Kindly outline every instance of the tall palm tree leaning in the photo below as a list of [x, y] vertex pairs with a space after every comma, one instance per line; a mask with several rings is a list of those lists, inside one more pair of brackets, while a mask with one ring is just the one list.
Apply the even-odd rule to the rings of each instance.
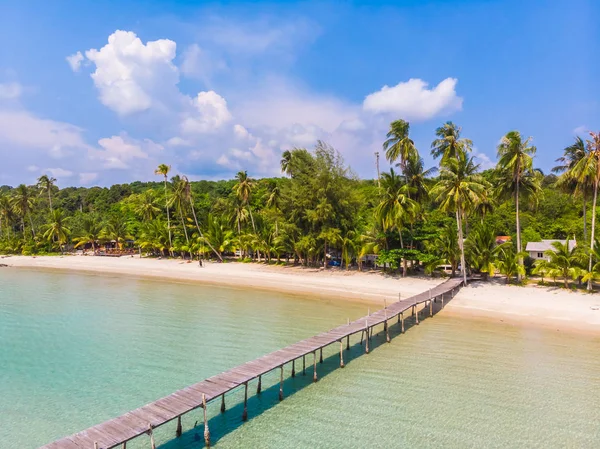
[[[541, 192], [540, 174], [533, 167], [533, 159], [537, 147], [530, 145], [531, 138], [523, 139], [519, 131], [509, 131], [501, 140], [497, 148], [498, 160], [496, 171], [497, 193], [499, 197], [513, 197], [515, 202], [516, 216], [517, 253], [522, 254], [520, 218], [520, 199], [522, 195], [536, 200]], [[518, 263], [523, 267], [523, 258], [520, 254]], [[517, 278], [521, 281], [522, 275], [519, 271]]]
[[466, 269], [462, 219], [466, 211], [473, 209], [481, 199], [485, 197], [485, 193], [488, 186], [486, 181], [477, 173], [479, 166], [475, 164], [473, 158], [469, 158], [464, 151], [460, 149], [453, 158], [446, 158], [445, 164], [441, 166], [439, 180], [430, 192], [443, 211], [455, 213], [458, 231], [458, 240], [461, 256], [461, 274], [463, 278], [463, 282], [466, 286]]
[[[589, 263], [588, 270], [591, 273], [593, 266], [594, 249], [595, 237], [596, 209], [598, 186], [600, 182], [600, 132], [590, 132], [591, 139], [587, 140], [587, 149], [585, 157], [578, 162], [572, 170], [573, 176], [577, 179], [578, 183], [585, 183], [589, 179], [593, 179], [592, 225], [590, 243]], [[587, 288], [590, 292], [592, 289], [592, 277], [589, 276]]]
[[170, 247], [169, 252], [171, 252], [172, 244], [172, 236], [170, 222], [169, 207], [168, 188], [167, 190], [168, 175], [171, 169], [171, 167], [165, 164], [160, 164], [155, 171], [154, 170], [155, 175], [162, 175], [164, 178], [165, 200], [166, 204], [167, 220], [167, 224], [169, 239], [169, 243]]
[[593, 187], [593, 178], [588, 177], [579, 182], [574, 175], [573, 170], [577, 163], [583, 159], [586, 155], [586, 143], [581, 137], [577, 136], [574, 143], [563, 150], [563, 155], [555, 160], [560, 164], [552, 168], [552, 172], [561, 174], [556, 185], [569, 193], [574, 194], [580, 193], [583, 201], [583, 229], [585, 242], [588, 238], [587, 227], [587, 206], [588, 194]]
[[34, 204], [34, 200], [30, 192], [30, 189], [25, 184], [21, 184], [15, 188], [13, 196], [11, 200], [13, 209], [21, 219], [21, 224], [22, 232], [25, 233], [25, 222], [26, 218], [29, 218], [32, 236], [35, 240], [35, 231], [31, 214]]
[[399, 165], [403, 172], [405, 171], [407, 162], [410, 158], [419, 155], [413, 141], [409, 137], [410, 126], [408, 122], [401, 119], [391, 122], [389, 131], [386, 135], [387, 139], [383, 144], [383, 148], [385, 152], [386, 158], [390, 163], [393, 163], [399, 159]]
[[213, 246], [209, 241], [204, 239], [204, 235], [200, 227], [195, 210], [192, 190], [191, 185], [188, 178], [185, 175], [181, 177], [181, 181], [184, 187], [184, 197], [188, 202], [190, 206], [196, 227], [198, 232], [200, 236], [208, 245], [213, 252], [221, 262], [223, 261], [221, 255]]
[[53, 212], [52, 197], [52, 190], [56, 182], [56, 179], [45, 174], [38, 178], [37, 183], [38, 187], [40, 188], [41, 192], [48, 195], [49, 204], [49, 208], [51, 213]]

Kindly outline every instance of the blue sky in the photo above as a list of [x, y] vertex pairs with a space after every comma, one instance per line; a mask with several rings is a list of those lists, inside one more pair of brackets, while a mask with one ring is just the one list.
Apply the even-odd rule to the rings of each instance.
[[498, 139], [513, 128], [532, 138], [539, 151], [535, 163], [546, 172], [577, 133], [600, 128], [600, 26], [600, 3], [594, 0], [510, 1], [313, 2], [130, 2], [86, 1], [73, 2], [3, 1], [0, 22], [0, 152], [0, 184], [32, 183], [41, 173], [53, 173], [61, 187], [154, 179], [154, 166], [163, 162], [194, 179], [226, 179], [242, 168], [255, 177], [277, 175], [281, 151], [293, 147], [312, 147], [318, 138], [333, 144], [360, 177], [374, 177], [374, 151], [380, 150], [389, 122], [400, 117], [411, 121], [411, 135], [430, 166], [429, 148], [435, 128], [448, 119], [463, 127], [463, 135], [472, 139], [482, 167], [492, 166]]

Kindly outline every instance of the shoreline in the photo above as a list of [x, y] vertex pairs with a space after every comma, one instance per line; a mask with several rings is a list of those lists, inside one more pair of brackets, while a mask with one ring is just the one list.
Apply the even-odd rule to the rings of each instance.
[[[63, 256], [12, 256], [0, 258], [0, 262], [10, 267], [68, 272], [72, 271], [98, 275], [111, 275], [151, 279], [159, 281], [191, 283], [242, 289], [249, 288], [310, 297], [316, 300], [334, 300], [358, 302], [383, 307], [384, 303], [390, 304], [398, 300], [399, 293], [404, 298], [422, 292], [439, 284], [443, 279], [393, 277], [380, 272], [367, 272], [345, 271], [334, 267], [328, 270], [295, 266], [278, 266], [239, 262], [207, 263], [201, 268], [197, 263], [174, 259], [141, 259], [137, 257], [124, 257], [76, 256], [67, 255]], [[600, 296], [570, 291], [552, 287], [527, 286], [523, 287], [502, 285], [493, 281], [488, 283], [476, 282], [460, 290], [456, 297], [445, 306], [444, 313], [451, 316], [510, 324], [541, 327], [551, 331], [563, 331], [600, 335]]]

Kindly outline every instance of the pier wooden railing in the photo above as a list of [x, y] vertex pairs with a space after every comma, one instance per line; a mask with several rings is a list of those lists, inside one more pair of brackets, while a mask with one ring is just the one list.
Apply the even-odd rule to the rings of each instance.
[[361, 341], [365, 340], [365, 352], [369, 354], [369, 340], [374, 327], [382, 324], [388, 343], [390, 340], [388, 326], [389, 321], [397, 317], [403, 334], [405, 313], [409, 311], [415, 323], [419, 325], [419, 313], [428, 313], [433, 316], [433, 303], [440, 300], [442, 309], [446, 300], [450, 299], [461, 286], [461, 280], [456, 278], [446, 281], [431, 289], [406, 299], [398, 301], [374, 313], [310, 338], [301, 341], [180, 390], [170, 395], [110, 420], [44, 446], [39, 449], [109, 449], [121, 446], [125, 449], [128, 441], [144, 434], [149, 435], [151, 448], [155, 449], [153, 429], [177, 419], [176, 436], [180, 436], [182, 432], [181, 416], [201, 406], [204, 410], [204, 434], [206, 445], [210, 447], [210, 435], [206, 414], [206, 403], [221, 397], [221, 411], [225, 412], [225, 394], [234, 389], [243, 387], [245, 392], [242, 420], [246, 421], [248, 416], [247, 403], [249, 382], [257, 379], [257, 394], [260, 394], [262, 387], [262, 376], [275, 369], [280, 369], [280, 382], [279, 399], [283, 400], [284, 365], [292, 363], [291, 376], [295, 376], [295, 365], [297, 360], [302, 359], [302, 370], [306, 370], [306, 356], [312, 355], [313, 381], [318, 381], [317, 360], [323, 361], [323, 348], [332, 344], [339, 343], [340, 349], [340, 367], [344, 367], [343, 354], [345, 340], [347, 350], [350, 346], [350, 336], [361, 332]]

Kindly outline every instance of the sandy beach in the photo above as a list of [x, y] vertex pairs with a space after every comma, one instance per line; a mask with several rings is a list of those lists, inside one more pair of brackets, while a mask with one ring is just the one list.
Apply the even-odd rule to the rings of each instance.
[[[400, 297], [407, 297], [437, 285], [443, 280], [424, 278], [399, 278], [376, 272], [348, 272], [337, 269], [328, 270], [288, 266], [272, 266], [231, 262], [225, 263], [205, 263], [203, 267], [180, 260], [140, 259], [136, 257], [55, 256], [47, 257], [12, 256], [0, 259], [0, 263], [13, 267], [70, 270], [126, 276], [146, 276], [165, 279], [174, 282], [196, 282], [208, 284], [271, 290], [314, 297], [325, 300], [332, 299], [370, 302], [377, 308], [385, 302], [391, 303]], [[558, 331], [567, 330], [600, 333], [600, 294], [575, 293], [558, 288], [531, 286], [524, 287], [508, 286], [495, 282], [486, 283], [476, 282], [464, 289], [444, 308], [444, 313], [466, 317], [482, 318], [498, 321], [540, 325]]]

